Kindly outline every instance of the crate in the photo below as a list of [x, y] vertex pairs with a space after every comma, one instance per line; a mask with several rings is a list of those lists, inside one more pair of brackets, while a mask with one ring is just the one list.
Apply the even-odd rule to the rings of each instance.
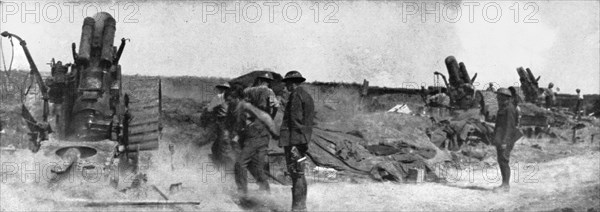
[[409, 168], [407, 179], [408, 182], [417, 183], [423, 183], [424, 181], [425, 175], [425, 171], [424, 169], [416, 168], [411, 168], [410, 170]]

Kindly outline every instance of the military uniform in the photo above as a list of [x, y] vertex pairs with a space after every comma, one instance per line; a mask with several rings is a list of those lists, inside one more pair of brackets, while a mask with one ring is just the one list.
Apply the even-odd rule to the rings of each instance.
[[273, 90], [268, 87], [264, 85], [259, 85], [261, 86], [257, 86], [246, 88], [244, 91], [245, 100], [253, 105], [258, 108], [268, 113], [273, 117], [276, 112], [276, 110], [279, 106], [279, 102]]
[[[214, 121], [212, 125], [210, 125], [212, 130], [211, 130], [216, 138], [211, 148], [212, 154], [214, 159], [217, 163], [222, 164], [228, 165], [233, 163], [235, 159], [235, 155], [232, 148], [231, 141], [230, 129], [228, 126], [227, 122], [228, 104], [223, 97], [223, 93], [220, 93], [215, 96], [207, 106], [207, 112], [214, 114]], [[221, 89], [222, 92], [230, 88], [229, 83], [225, 83], [216, 86], [217, 89]]]
[[[510, 153], [512, 150], [516, 141], [522, 136], [521, 132], [517, 129], [518, 121], [518, 113], [515, 105], [511, 99], [504, 104], [500, 109], [497, 114], [495, 126], [493, 144], [495, 145], [497, 152], [497, 158], [501, 173], [502, 179], [502, 186], [508, 187], [510, 179], [510, 170], [509, 163]], [[508, 93], [509, 98], [511, 93]], [[499, 93], [501, 90], [499, 88]]]
[[553, 83], [550, 83], [547, 89], [546, 88], [544, 92], [545, 100], [545, 105], [548, 109], [554, 106], [555, 100], [555, 94], [553, 90]]
[[[279, 146], [284, 148], [285, 155], [288, 171], [292, 179], [292, 211], [306, 211], [307, 185], [304, 173], [305, 169], [304, 163], [298, 159], [305, 158], [308, 150], [308, 144], [311, 140], [314, 112], [314, 103], [312, 98], [308, 92], [302, 87], [297, 87], [290, 94], [286, 104], [281, 128], [280, 129], [280, 141]], [[304, 79], [298, 72], [292, 71], [287, 74], [285, 79], [297, 80], [300, 79], [303, 83]]]
[[[236, 160], [235, 168], [236, 183], [240, 192], [247, 193], [247, 171], [248, 169], [257, 181], [261, 190], [269, 191], [270, 187], [268, 182], [266, 173], [268, 169], [267, 151], [271, 135], [266, 125], [254, 117], [249, 116], [247, 113], [241, 113], [242, 118], [238, 121], [244, 125], [239, 131], [239, 146], [241, 151]], [[265, 85], [260, 85], [244, 89], [243, 93], [246, 101], [261, 110], [269, 114], [273, 117], [279, 107], [279, 103], [273, 91]], [[271, 80], [273, 79], [268, 73], [264, 78]]]
[[233, 135], [238, 137], [238, 146], [239, 153], [236, 158], [234, 168], [235, 180], [239, 193], [246, 194], [248, 190], [247, 187], [247, 171], [249, 170], [252, 175], [256, 180], [261, 190], [269, 191], [270, 187], [265, 172], [261, 170], [264, 165], [264, 159], [266, 156], [266, 151], [268, 144], [270, 134], [266, 126], [262, 122], [255, 118], [251, 118], [249, 114], [242, 110], [238, 107], [241, 101], [232, 103], [229, 106], [230, 109], [228, 114], [229, 120], [228, 128], [229, 126]]
[[214, 157], [219, 163], [227, 165], [233, 163], [235, 159], [235, 154], [232, 145], [231, 136], [230, 131], [232, 130], [228, 127], [227, 118], [228, 104], [224, 102], [219, 105], [213, 109], [216, 116], [216, 123], [215, 121], [216, 129], [216, 139], [211, 149]]
[[[280, 105], [279, 101], [276, 96], [272, 89], [265, 85], [260, 85], [247, 88], [244, 91], [245, 100], [250, 103], [254, 106], [270, 115], [271, 118], [274, 119], [277, 112], [277, 110]], [[268, 156], [265, 153], [263, 157], [262, 153], [261, 156], [264, 161], [264, 166], [263, 168], [266, 173], [270, 172]], [[270, 74], [266, 74], [266, 76], [262, 76], [263, 79], [273, 80]], [[267, 142], [268, 144], [272, 140], [269, 135]], [[270, 147], [267, 145], [266, 150]], [[261, 130], [266, 130], [265, 128]]]

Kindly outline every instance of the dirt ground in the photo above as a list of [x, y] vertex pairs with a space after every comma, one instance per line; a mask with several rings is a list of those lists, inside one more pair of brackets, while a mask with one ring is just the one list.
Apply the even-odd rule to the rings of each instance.
[[[513, 153], [515, 166], [510, 193], [494, 193], [491, 189], [500, 184], [497, 166], [492, 163], [488, 166], [461, 164], [460, 168], [447, 169], [444, 174], [449, 182], [444, 184], [436, 183], [406, 184], [354, 181], [324, 182], [309, 177], [308, 200], [308, 210], [313, 211], [501, 211], [561, 210], [568, 208], [579, 211], [600, 210], [600, 155], [598, 142], [585, 141], [577, 144], [571, 144], [564, 141], [554, 145], [549, 140], [532, 140], [522, 139], [517, 144]], [[249, 185], [253, 196], [249, 199], [237, 200], [233, 194], [235, 187], [232, 170], [221, 170], [213, 165], [209, 159], [210, 145], [198, 145], [204, 142], [186, 142], [169, 139], [178, 138], [179, 132], [175, 128], [165, 128], [165, 145], [169, 142], [176, 144], [173, 158], [174, 170], [171, 169], [171, 156], [167, 148], [161, 148], [154, 156], [154, 163], [148, 171], [148, 181], [142, 195], [116, 191], [101, 182], [76, 182], [69, 186], [57, 187], [48, 182], [43, 174], [38, 181], [30, 173], [36, 163], [43, 163], [44, 159], [34, 155], [26, 150], [19, 150], [11, 154], [3, 152], [0, 158], [3, 165], [2, 183], [0, 185], [0, 210], [5, 211], [65, 211], [97, 210], [110, 211], [146, 211], [238, 211], [243, 210], [266, 211], [282, 211], [289, 210], [291, 202], [290, 187], [279, 185], [272, 181], [272, 194], [257, 193], [255, 184]], [[84, 199], [107, 200], [139, 199], [160, 200], [161, 196], [150, 188], [153, 184], [166, 194], [172, 201], [200, 201], [200, 205], [195, 205], [131, 207], [127, 206], [93, 207], [83, 207], [80, 201]], [[5, 164], [17, 164], [21, 171], [16, 175], [7, 175], [8, 168]], [[177, 191], [169, 192], [170, 185], [179, 182], [183, 183]], [[534, 151], [544, 151], [555, 159], [535, 155]], [[543, 150], [530, 147], [534, 144], [541, 145]]]
[[[317, 175], [309, 175], [308, 199], [307, 206], [310, 211], [571, 211], [600, 211], [600, 131], [598, 127], [583, 129], [576, 145], [564, 138], [570, 138], [568, 131], [564, 131], [564, 136], [554, 139], [523, 139], [518, 141], [511, 155], [514, 171], [512, 176], [510, 193], [495, 193], [491, 189], [501, 184], [493, 147], [484, 147], [488, 155], [483, 161], [460, 160], [456, 163], [440, 165], [440, 169], [436, 169], [436, 174], [447, 179], [447, 183], [402, 184], [390, 182], [375, 182], [367, 179], [346, 177], [325, 180]], [[50, 180], [49, 165], [51, 161], [26, 149], [11, 151], [0, 151], [0, 211], [245, 211], [288, 211], [291, 205], [291, 187], [271, 182], [272, 190], [270, 194], [258, 193], [256, 184], [250, 183], [251, 198], [238, 200], [233, 193], [236, 189], [232, 170], [220, 168], [210, 161], [210, 143], [201, 128], [197, 126], [198, 110], [202, 105], [192, 100], [184, 102], [165, 99], [164, 106], [165, 126], [159, 149], [153, 155], [151, 167], [146, 170], [148, 181], [140, 188], [122, 192], [109, 186], [107, 182], [102, 180], [94, 181], [77, 179], [58, 183]], [[160, 190], [172, 201], [196, 201], [201, 203], [196, 205], [156, 206], [123, 206], [85, 207], [86, 201], [159, 201], [164, 199], [152, 186]], [[357, 127], [365, 128], [386, 126], [401, 130], [392, 133], [407, 133], [403, 129], [405, 119], [401, 117], [386, 119], [386, 115], [382, 114], [355, 116], [362, 121]], [[386, 133], [384, 129], [377, 128], [367, 132], [375, 135]], [[23, 129], [17, 130], [9, 129], [7, 133], [18, 135], [25, 133]], [[8, 121], [21, 120], [14, 112]], [[168, 149], [169, 144], [175, 145], [172, 156]], [[182, 184], [171, 192], [170, 186], [178, 183]], [[340, 116], [354, 117], [341, 112]], [[597, 134], [592, 141], [591, 134]], [[4, 136], [2, 143], [10, 136]], [[17, 147], [26, 148], [26, 144]]]

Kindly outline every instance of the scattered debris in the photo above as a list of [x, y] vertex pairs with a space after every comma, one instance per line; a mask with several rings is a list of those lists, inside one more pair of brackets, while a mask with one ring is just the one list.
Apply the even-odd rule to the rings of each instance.
[[532, 145], [531, 146], [531, 147], [537, 149], [542, 150], [542, 147], [538, 144], [534, 144]]
[[313, 174], [318, 177], [320, 178], [323, 177], [329, 180], [334, 180], [337, 176], [337, 170], [333, 169], [334, 168], [329, 168], [317, 166], [316, 165], [313, 169]]
[[169, 200], [169, 198], [159, 189], [154, 185], [152, 185], [152, 188], [160, 194], [162, 198], [163, 197], [165, 200]]
[[390, 113], [398, 113], [407, 114], [411, 114], [412, 112], [406, 104], [399, 104], [395, 106], [386, 112]]
[[169, 192], [172, 194], [181, 190], [182, 186], [182, 182], [178, 182], [178, 183], [171, 184], [169, 188]]

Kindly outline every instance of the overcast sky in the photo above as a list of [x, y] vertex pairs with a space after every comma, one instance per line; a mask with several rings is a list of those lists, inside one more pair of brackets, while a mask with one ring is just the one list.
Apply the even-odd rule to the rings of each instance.
[[[501, 1], [494, 2], [440, 1], [436, 10], [436, 2], [429, 1], [375, 2], [320, 2], [317, 6], [313, 1], [290, 2], [238, 2], [238, 15], [224, 13], [225, 8], [236, 13], [234, 3], [180, 1], [176, 2], [155, 2], [135, 1], [131, 4], [108, 1], [97, 2], [59, 2], [15, 1], [2, 3], [0, 29], [19, 35], [25, 39], [37, 65], [43, 71], [50, 71], [46, 64], [52, 57], [65, 62], [72, 62], [70, 44], [75, 41], [78, 46], [84, 14], [93, 15], [97, 7], [112, 14], [117, 19], [116, 46], [121, 37], [130, 38], [120, 63], [124, 74], [136, 74], [169, 76], [178, 75], [234, 77], [252, 69], [269, 69], [283, 74], [291, 70], [298, 70], [310, 81], [330, 81], [361, 82], [365, 78], [373, 85], [393, 87], [414, 87], [433, 84], [433, 71], [447, 73], [443, 61], [450, 54], [465, 63], [471, 75], [478, 73], [479, 88], [492, 81], [506, 87], [518, 83], [517, 66], [530, 67], [536, 76], [541, 75], [540, 86], [553, 82], [564, 93], [574, 93], [575, 88], [581, 88], [584, 93], [600, 93], [600, 66], [599, 1], [557, 1], [523, 2]], [[20, 48], [15, 50], [14, 68], [28, 69], [28, 65]], [[10, 43], [3, 37], [4, 58], [10, 60]], [[427, 11], [422, 10], [424, 3]]]

